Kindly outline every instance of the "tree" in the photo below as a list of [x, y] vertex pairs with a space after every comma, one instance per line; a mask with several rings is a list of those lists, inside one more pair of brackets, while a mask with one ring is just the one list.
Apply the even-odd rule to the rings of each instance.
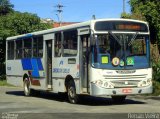
[[11, 12], [13, 12], [13, 9], [14, 5], [9, 2], [11, 1], [7, 0], [0, 0], [0, 16], [3, 15], [5, 15]]
[[121, 14], [121, 18], [130, 19], [131, 18], [131, 14], [125, 12]]
[[160, 4], [159, 0], [130, 0], [130, 2], [129, 2], [131, 6], [131, 11], [133, 15], [136, 14], [137, 14], [141, 15], [143, 20], [145, 20], [149, 23], [151, 35], [151, 39], [152, 43], [158, 43], [159, 47], [159, 52], [160, 50]]
[[122, 13], [121, 16], [121, 17], [125, 18], [129, 18], [128, 17], [132, 19], [136, 19], [146, 21], [149, 23], [151, 38], [152, 45], [153, 44], [157, 44], [158, 48], [156, 49], [159, 49], [158, 57], [159, 57], [160, 49], [160, 1], [158, 0], [130, 0], [129, 3], [131, 7], [131, 12], [130, 16]]
[[23, 13], [17, 12], [13, 12], [15, 13], [11, 13], [7, 15], [4, 21], [4, 25], [5, 29], [10, 30], [11, 30], [11, 34], [9, 35], [17, 35], [24, 34], [37, 31], [40, 30], [44, 30], [50, 28], [51, 28], [51, 24], [41, 23], [41, 21], [39, 17], [35, 14], [27, 13], [28, 12]]
[[[14, 5], [9, 2], [11, 1], [7, 0], [0, 0], [0, 69], [3, 69], [1, 70], [0, 71], [0, 76], [5, 73], [4, 65], [5, 63], [5, 45], [6, 39], [7, 37], [17, 35], [24, 34], [40, 30], [44, 30], [52, 27], [52, 25], [50, 24], [45, 23], [41, 23], [41, 21], [39, 17], [35, 14], [27, 13], [22, 13], [14, 11], [14, 8], [13, 10]], [[3, 68], [1, 67], [2, 65], [3, 67]]]
[[[24, 13], [16, 12], [12, 12], [5, 15], [0, 16], [0, 66], [1, 66], [2, 62], [4, 65], [5, 59], [5, 42], [7, 37], [17, 35], [24, 34], [40, 30], [44, 30], [50, 28], [52, 28], [52, 25], [50, 24], [45, 23], [41, 23], [41, 21], [39, 17], [35, 14], [27, 13], [28, 12]], [[0, 72], [0, 76], [1, 74], [1, 72], [2, 70]], [[1, 67], [0, 68], [1, 69], [2, 69]]]

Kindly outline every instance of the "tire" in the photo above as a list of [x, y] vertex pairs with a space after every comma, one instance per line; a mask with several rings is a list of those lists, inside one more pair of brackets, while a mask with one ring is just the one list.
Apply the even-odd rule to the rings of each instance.
[[24, 95], [26, 96], [30, 96], [32, 92], [32, 90], [30, 88], [30, 82], [28, 78], [25, 78], [24, 81]]
[[75, 85], [73, 81], [69, 81], [67, 88], [68, 99], [70, 103], [75, 104], [78, 102], [78, 97], [76, 93], [76, 90]]
[[125, 101], [126, 97], [125, 95], [123, 96], [112, 96], [112, 100], [116, 103], [123, 103]]

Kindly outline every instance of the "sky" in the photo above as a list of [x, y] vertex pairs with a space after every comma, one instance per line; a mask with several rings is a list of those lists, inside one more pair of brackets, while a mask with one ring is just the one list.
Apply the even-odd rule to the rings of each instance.
[[[14, 6], [14, 10], [22, 12], [27, 12], [31, 13], [36, 14], [41, 18], [49, 18], [55, 20], [53, 21], [58, 21], [57, 11], [56, 13], [57, 8], [55, 7], [57, 4], [61, 4], [63, 5], [62, 20], [64, 22], [79, 22], [86, 21], [92, 19], [92, 16], [95, 15], [96, 17], [96, 19], [103, 18], [119, 18], [123, 10], [123, 0], [10, 0], [10, 1]], [[125, 8], [127, 13], [130, 13], [130, 7], [128, 3], [129, 0], [126, 0]]]

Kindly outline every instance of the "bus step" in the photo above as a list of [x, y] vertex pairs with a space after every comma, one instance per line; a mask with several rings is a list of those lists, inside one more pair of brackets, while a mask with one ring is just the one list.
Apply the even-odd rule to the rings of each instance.
[[51, 90], [53, 88], [51, 87], [53, 86], [49, 85], [46, 87]]

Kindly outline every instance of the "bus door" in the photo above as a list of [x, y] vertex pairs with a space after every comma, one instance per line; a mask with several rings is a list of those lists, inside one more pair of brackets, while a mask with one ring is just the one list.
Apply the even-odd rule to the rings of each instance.
[[85, 29], [81, 29], [79, 30], [80, 42], [80, 51], [79, 49], [80, 61], [79, 59], [80, 63], [80, 71], [81, 87], [83, 89], [81, 89], [83, 93], [89, 93], [89, 69], [88, 71], [89, 67], [89, 48], [90, 42], [89, 38], [90, 38], [89, 32], [89, 28], [83, 28]]
[[46, 69], [47, 77], [47, 85], [48, 89], [51, 89], [52, 87], [52, 40], [47, 40], [46, 43], [47, 50], [46, 53], [46, 60], [47, 60], [46, 65], [47, 67], [46, 66], [47, 70]]
[[54, 34], [46, 34], [48, 35], [44, 35], [45, 44], [46, 48], [45, 53], [45, 58], [46, 72], [45, 70], [46, 74], [46, 85], [48, 90], [52, 90], [53, 89], [52, 85], [53, 87], [52, 76], [52, 57], [53, 51], [52, 53], [53, 48], [53, 44]]

